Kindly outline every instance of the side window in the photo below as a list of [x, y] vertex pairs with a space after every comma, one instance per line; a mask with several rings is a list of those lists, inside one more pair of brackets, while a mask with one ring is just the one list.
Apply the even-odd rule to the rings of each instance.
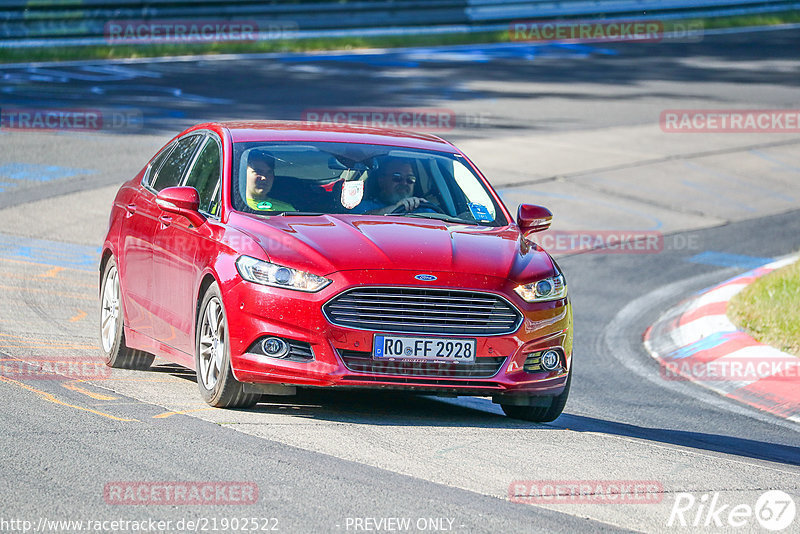
[[214, 216], [219, 217], [221, 201], [221, 187], [218, 187], [215, 192], [208, 210], [208, 213]]
[[496, 206], [489, 194], [476, 175], [464, 164], [458, 161], [454, 161], [448, 164], [447, 172], [452, 174], [458, 186], [453, 192], [454, 193], [465, 198], [459, 200], [459, 204], [466, 200], [466, 207], [476, 221], [485, 222], [492, 222], [496, 221], [498, 215], [496, 210]]
[[153, 159], [147, 174], [143, 180], [143, 185], [151, 186], [154, 176], [156, 175], [164, 160], [171, 152], [175, 145], [174, 142], [166, 147]]
[[194, 164], [188, 174], [185, 185], [193, 187], [198, 191], [200, 202], [200, 210], [209, 213], [213, 213], [210, 209], [210, 205], [217, 189], [220, 179], [220, 151], [219, 146], [213, 137], [207, 137]]
[[183, 139], [177, 142], [174, 149], [167, 158], [152, 183], [152, 188], [158, 192], [165, 188], [178, 185], [186, 168], [190, 162], [196, 147], [202, 137], [195, 135]]

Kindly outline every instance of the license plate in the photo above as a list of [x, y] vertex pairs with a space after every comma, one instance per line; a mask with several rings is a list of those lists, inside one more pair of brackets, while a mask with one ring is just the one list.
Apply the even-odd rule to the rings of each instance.
[[475, 363], [476, 339], [464, 339], [398, 336], [375, 335], [373, 346], [373, 359], [380, 360], [415, 360], [438, 361], [456, 363]]

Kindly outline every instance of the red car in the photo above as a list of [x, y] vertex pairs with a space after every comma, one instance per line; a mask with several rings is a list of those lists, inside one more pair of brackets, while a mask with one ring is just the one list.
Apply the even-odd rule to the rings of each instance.
[[398, 389], [428, 394], [490, 396], [510, 417], [549, 422], [561, 415], [571, 382], [572, 316], [564, 275], [550, 255], [526, 237], [549, 227], [552, 214], [543, 206], [521, 205], [515, 221], [494, 190], [467, 157], [450, 143], [435, 136], [381, 129], [289, 122], [227, 122], [196, 125], [169, 141], [132, 180], [122, 185], [114, 200], [100, 264], [101, 344], [107, 363], [112, 367], [144, 369], [158, 356], [195, 370], [204, 401], [215, 407], [247, 407], [256, 404], [262, 394], [291, 395], [300, 387]]

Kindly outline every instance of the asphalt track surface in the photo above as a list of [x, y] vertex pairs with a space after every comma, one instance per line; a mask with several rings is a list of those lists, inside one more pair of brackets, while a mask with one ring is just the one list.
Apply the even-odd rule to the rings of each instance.
[[[753, 505], [766, 490], [780, 489], [800, 503], [800, 436], [797, 425], [736, 403], [688, 383], [664, 380], [640, 343], [643, 330], [664, 310], [686, 295], [746, 270], [755, 262], [791, 253], [800, 247], [797, 134], [665, 135], [657, 125], [660, 110], [680, 108], [799, 108], [800, 38], [795, 31], [708, 36], [703, 42], [556, 47], [488, 47], [361, 54], [141, 62], [120, 65], [2, 66], [2, 107], [92, 106], [143, 118], [115, 131], [89, 134], [0, 131], [0, 350], [5, 361], [90, 361], [97, 358], [97, 252], [117, 185], [137, 172], [153, 152], [184, 126], [201, 120], [231, 118], [299, 118], [305, 109], [340, 106], [451, 108], [462, 123], [443, 135], [468, 150], [511, 205], [524, 199], [551, 205], [563, 229], [643, 229], [664, 234], [663, 249], [644, 254], [560, 254], [575, 309], [575, 380], [564, 415], [553, 423], [538, 425], [509, 420], [488, 399], [411, 397], [390, 393], [307, 392], [295, 398], [269, 397], [252, 410], [226, 411], [203, 408], [191, 374], [159, 359], [149, 372], [117, 371], [93, 380], [71, 380], [53, 372], [21, 377], [5, 371], [1, 383], [3, 499], [0, 520], [28, 520], [34, 526], [54, 520], [172, 520], [172, 532], [180, 519], [262, 518], [282, 532], [355, 532], [389, 518], [410, 518], [413, 529], [458, 532], [729, 531], [729, 525], [685, 526], [667, 523], [681, 492], [729, 505]], [[258, 502], [251, 505], [113, 505], [104, 500], [105, 485], [123, 482], [248, 481], [258, 485]], [[656, 481], [664, 490], [646, 503], [529, 504], [509, 502], [508, 487], [516, 481]], [[736, 532], [761, 531], [753, 517]], [[685, 515], [691, 524], [698, 506]]]

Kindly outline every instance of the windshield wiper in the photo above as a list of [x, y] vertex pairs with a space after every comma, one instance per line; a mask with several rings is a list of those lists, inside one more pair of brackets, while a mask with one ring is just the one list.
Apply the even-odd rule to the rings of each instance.
[[272, 215], [278, 216], [321, 216], [325, 213], [317, 212], [292, 211], [291, 211], [285, 211], [273, 214]]
[[477, 224], [474, 222], [463, 219], [445, 214], [437, 213], [415, 213], [410, 213], [392, 214], [395, 215], [423, 218], [428, 218], [440, 220], [448, 222], [471, 224]]

